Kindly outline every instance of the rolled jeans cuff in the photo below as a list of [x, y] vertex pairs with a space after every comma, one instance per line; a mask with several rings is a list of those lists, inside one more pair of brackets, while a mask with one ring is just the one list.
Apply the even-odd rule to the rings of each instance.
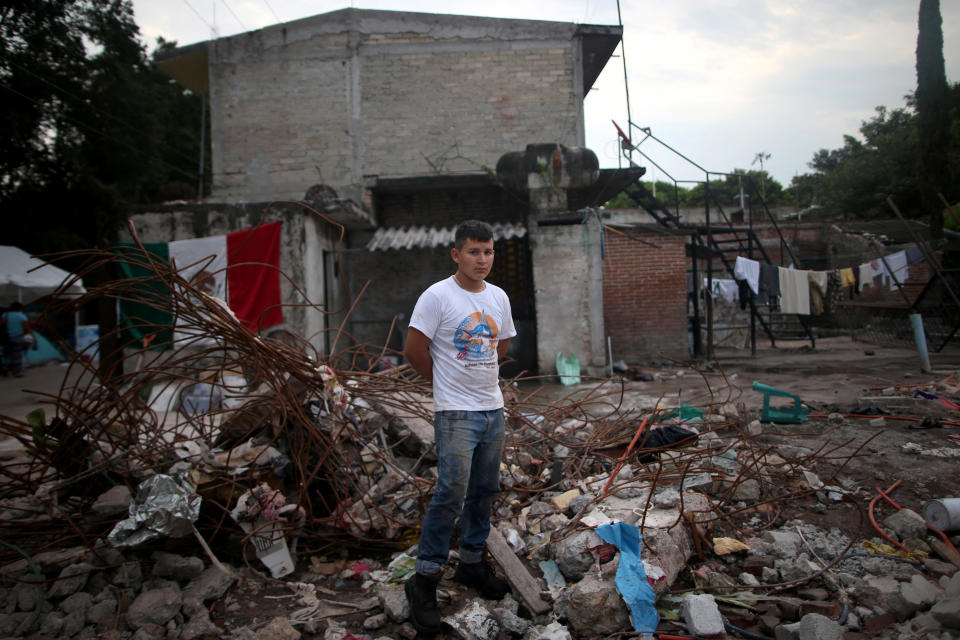
[[435, 575], [443, 570], [443, 566], [442, 565], [432, 561], [417, 558], [415, 561], [415, 572], [424, 575]]
[[466, 550], [462, 548], [459, 549], [460, 562], [468, 564], [475, 564], [479, 562], [483, 559], [483, 551], [478, 552]]

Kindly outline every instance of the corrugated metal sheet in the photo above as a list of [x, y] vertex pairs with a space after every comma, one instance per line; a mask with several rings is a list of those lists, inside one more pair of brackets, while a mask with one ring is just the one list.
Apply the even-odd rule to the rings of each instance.
[[[379, 228], [367, 245], [367, 249], [371, 251], [397, 249], [426, 249], [449, 245], [453, 245], [456, 227], [444, 228], [418, 226], [393, 228]], [[525, 237], [527, 231], [524, 225], [517, 223], [493, 223], [494, 240], [500, 240]]]

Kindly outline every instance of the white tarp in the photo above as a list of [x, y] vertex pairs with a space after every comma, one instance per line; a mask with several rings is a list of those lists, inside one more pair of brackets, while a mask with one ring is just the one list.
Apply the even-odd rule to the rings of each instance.
[[73, 282], [63, 293], [71, 295], [78, 295], [86, 292], [80, 279], [73, 280], [75, 276], [67, 271], [45, 262], [14, 246], [0, 245], [0, 305], [7, 306], [16, 301], [26, 304], [40, 297], [54, 292], [66, 282]]

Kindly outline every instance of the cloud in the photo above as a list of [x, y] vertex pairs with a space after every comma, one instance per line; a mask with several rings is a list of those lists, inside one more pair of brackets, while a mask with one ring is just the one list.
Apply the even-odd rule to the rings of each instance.
[[[766, 168], [782, 182], [808, 170], [806, 165], [818, 149], [840, 147], [844, 134], [857, 134], [862, 121], [873, 116], [875, 106], [902, 107], [904, 95], [914, 89], [917, 3], [900, 0], [720, 0], [657, 2], [648, 0], [620, 0], [632, 115], [635, 125], [651, 127], [656, 135], [709, 170], [724, 171], [745, 166], [761, 149], [773, 154]], [[261, 27], [277, 22], [273, 10], [283, 22], [343, 8], [383, 9], [599, 24], [617, 24], [617, 6], [614, 0], [502, 0], [442, 2], [438, 0], [323, 0], [306, 3], [295, 0], [229, 0], [239, 22], [222, 3], [175, 0], [134, 0], [136, 18], [146, 39], [152, 44], [158, 34], [184, 45], [210, 38], [211, 23], [224, 35]], [[622, 58], [611, 59], [585, 103], [587, 145], [593, 147], [604, 166], [618, 166], [618, 148], [611, 118], [627, 126]], [[952, 52], [960, 50], [960, 2], [941, 2], [947, 74], [954, 82], [960, 79], [960, 60]]]

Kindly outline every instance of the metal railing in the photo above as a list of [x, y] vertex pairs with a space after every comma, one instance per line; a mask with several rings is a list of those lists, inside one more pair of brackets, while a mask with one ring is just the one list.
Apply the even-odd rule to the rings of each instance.
[[[729, 256], [738, 255], [753, 259], [756, 254], [763, 263], [774, 264], [754, 228], [754, 208], [761, 210], [765, 221], [770, 223], [779, 243], [779, 262], [782, 267], [786, 256], [795, 268], [801, 267], [798, 259], [752, 177], [748, 174], [710, 171], [653, 134], [649, 127], [640, 127], [629, 121], [627, 133], [614, 122], [621, 141], [621, 167], [624, 160], [632, 167], [638, 166], [633, 157], [634, 152], [659, 171], [673, 186], [673, 211], [639, 181], [634, 186], [641, 198], [635, 202], [645, 210], [661, 225], [689, 231], [696, 244], [703, 248], [710, 258], [706, 263], [708, 287], [713, 278], [713, 257], [718, 257], [728, 272], [732, 274], [735, 268]], [[736, 226], [710, 187], [712, 179], [725, 178], [736, 176], [740, 182], [740, 209], [746, 222], [746, 227]], [[704, 184], [704, 225], [686, 223], [680, 219], [680, 184]], [[655, 143], [703, 174], [703, 180], [680, 180], [654, 159], [643, 145], [649, 145]], [[755, 352], [755, 320], [759, 322], [773, 344], [775, 344], [772, 312], [766, 320], [751, 298], [749, 302], [751, 313], [751, 349]], [[697, 293], [696, 258], [693, 258], [694, 349], [697, 354], [703, 353], [699, 338], [699, 302]], [[808, 338], [815, 345], [813, 334], [802, 317], [798, 317]], [[709, 334], [711, 307], [707, 305], [707, 321]], [[747, 194], [751, 195], [749, 209], [746, 203]]]

